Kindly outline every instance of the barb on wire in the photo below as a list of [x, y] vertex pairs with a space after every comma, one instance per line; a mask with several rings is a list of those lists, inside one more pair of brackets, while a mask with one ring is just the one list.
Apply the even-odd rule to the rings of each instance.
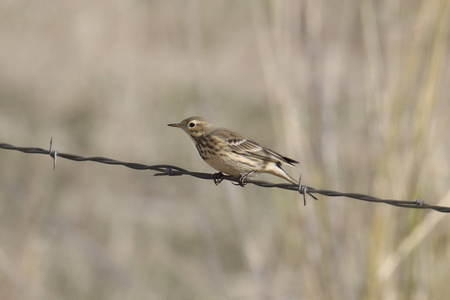
[[[104, 157], [95, 156], [93, 157], [87, 157], [65, 153], [61, 153], [53, 149], [53, 137], [50, 141], [50, 146], [49, 150], [33, 147], [18, 147], [5, 143], [0, 142], [0, 148], [8, 150], [20, 151], [24, 153], [50, 155], [53, 160], [53, 168], [55, 168], [57, 157], [75, 161], [91, 161], [104, 164], [119, 165], [138, 170], [152, 170], [158, 172], [153, 176], [179, 176], [186, 175], [201, 179], [214, 180], [214, 174], [198, 172], [191, 172], [179, 167], [170, 165], [148, 165], [137, 163], [120, 161]], [[259, 180], [247, 179], [245, 183], [267, 188], [277, 188], [299, 192], [303, 197], [304, 203], [306, 206], [306, 197], [310, 196], [317, 201], [317, 197], [313, 194], [318, 194], [330, 197], [345, 197], [368, 202], [383, 203], [398, 207], [420, 209], [429, 209], [444, 213], [450, 213], [450, 207], [436, 206], [427, 204], [420, 198], [414, 201], [407, 201], [388, 199], [381, 199], [368, 195], [353, 193], [345, 193], [328, 190], [316, 189], [302, 184], [302, 179], [300, 175], [299, 184], [283, 183], [277, 183], [277, 184]], [[239, 177], [225, 176], [221, 179], [239, 183]]]
[[53, 159], [53, 170], [57, 169], [56, 168], [56, 164], [57, 158], [58, 153], [57, 150], [53, 150], [53, 138], [52, 136], [50, 140], [49, 153], [50, 155]]

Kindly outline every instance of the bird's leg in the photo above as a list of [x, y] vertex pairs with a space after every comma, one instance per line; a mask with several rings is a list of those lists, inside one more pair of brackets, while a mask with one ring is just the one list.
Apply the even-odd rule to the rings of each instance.
[[252, 171], [246, 174], [241, 175], [238, 181], [239, 185], [243, 187], [244, 187], [245, 183], [246, 185], [245, 181], [247, 178], [248, 177], [254, 174], [255, 172], [256, 171]]
[[215, 184], [218, 185], [223, 181], [224, 174], [222, 172], [218, 172], [218, 173], [213, 174], [213, 179]]

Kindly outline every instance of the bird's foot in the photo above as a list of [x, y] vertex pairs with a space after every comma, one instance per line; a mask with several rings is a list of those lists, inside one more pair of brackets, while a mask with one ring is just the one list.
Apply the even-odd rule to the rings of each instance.
[[218, 172], [218, 173], [213, 174], [213, 179], [215, 184], [218, 185], [223, 181], [224, 174], [222, 172]]
[[245, 184], [245, 180], [248, 179], [246, 178], [254, 174], [255, 172], [256, 171], [252, 171], [246, 174], [241, 175], [239, 178], [237, 186], [238, 185], [241, 185], [239, 186], [244, 187], [246, 183]]

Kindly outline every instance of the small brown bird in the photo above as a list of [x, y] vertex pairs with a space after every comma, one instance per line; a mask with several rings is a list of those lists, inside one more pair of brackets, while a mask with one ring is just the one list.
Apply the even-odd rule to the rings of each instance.
[[178, 123], [168, 124], [168, 126], [181, 128], [189, 135], [194, 142], [199, 153], [203, 160], [219, 172], [214, 175], [214, 183], [219, 184], [223, 179], [224, 173], [234, 176], [240, 176], [239, 183], [242, 187], [246, 178], [257, 173], [268, 173], [282, 178], [295, 184], [299, 184], [296, 180], [287, 174], [281, 167], [283, 163], [293, 165], [299, 162], [281, 155], [274, 151], [262, 146], [249, 138], [239, 133], [223, 128], [217, 128], [202, 117], [190, 117]]

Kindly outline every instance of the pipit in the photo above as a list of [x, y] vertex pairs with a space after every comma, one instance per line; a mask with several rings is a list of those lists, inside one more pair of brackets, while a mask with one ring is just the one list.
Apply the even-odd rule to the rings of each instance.
[[287, 174], [282, 168], [282, 164], [285, 163], [292, 166], [298, 162], [261, 145], [249, 138], [239, 133], [223, 128], [218, 128], [213, 125], [201, 117], [190, 117], [178, 123], [168, 124], [168, 126], [181, 128], [189, 135], [195, 144], [198, 151], [203, 160], [220, 173], [214, 174], [214, 181], [217, 186], [223, 179], [224, 173], [233, 176], [239, 176], [239, 183], [242, 187], [247, 177], [260, 173], [268, 173], [282, 178], [294, 184], [299, 184], [296, 180]]

